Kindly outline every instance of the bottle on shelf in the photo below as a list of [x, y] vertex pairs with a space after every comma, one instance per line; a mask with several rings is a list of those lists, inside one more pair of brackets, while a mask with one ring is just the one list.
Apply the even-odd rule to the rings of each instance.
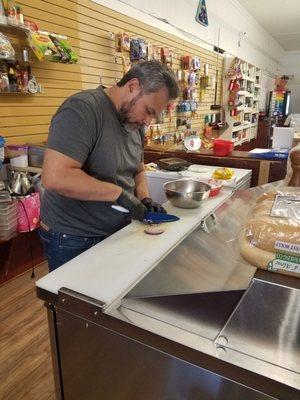
[[7, 20], [8, 24], [18, 26], [17, 7], [14, 0], [8, 0], [7, 3]]

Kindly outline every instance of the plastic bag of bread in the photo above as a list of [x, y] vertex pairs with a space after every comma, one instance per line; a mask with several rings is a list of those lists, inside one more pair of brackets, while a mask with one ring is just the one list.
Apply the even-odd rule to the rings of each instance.
[[274, 192], [266, 193], [258, 199], [255, 206], [251, 211], [244, 227], [239, 235], [239, 251], [243, 258], [249, 263], [256, 267], [283, 274], [296, 276], [300, 278], [300, 188], [284, 187]]

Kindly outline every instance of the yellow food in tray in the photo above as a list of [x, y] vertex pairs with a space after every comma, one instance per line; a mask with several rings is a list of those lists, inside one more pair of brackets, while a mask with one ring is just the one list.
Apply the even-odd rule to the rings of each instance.
[[212, 175], [212, 178], [218, 180], [229, 180], [233, 177], [234, 173], [235, 172], [231, 169], [226, 167], [220, 167], [215, 170]]

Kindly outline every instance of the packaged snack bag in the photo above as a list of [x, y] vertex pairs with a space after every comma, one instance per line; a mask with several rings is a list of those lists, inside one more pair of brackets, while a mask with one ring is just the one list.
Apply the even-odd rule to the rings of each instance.
[[15, 57], [15, 52], [9, 40], [5, 35], [0, 32], [0, 59], [14, 59]]
[[56, 47], [58, 51], [61, 55], [61, 62], [74, 63], [78, 62], [78, 57], [77, 55], [71, 46], [66, 36], [52, 33], [49, 34], [50, 38]]
[[115, 35], [115, 47], [117, 52], [129, 52], [130, 50], [130, 39], [129, 35], [125, 33], [120, 32]]
[[49, 33], [45, 31], [39, 31], [37, 32], [31, 31], [28, 35], [29, 44], [39, 61], [60, 61], [61, 55], [54, 44], [50, 38]]

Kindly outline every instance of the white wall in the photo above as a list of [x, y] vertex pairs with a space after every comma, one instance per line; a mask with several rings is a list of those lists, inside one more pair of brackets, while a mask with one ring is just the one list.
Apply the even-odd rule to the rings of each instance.
[[263, 70], [262, 75], [262, 84], [260, 100], [260, 111], [267, 111], [268, 107], [268, 106], [270, 91], [274, 91], [275, 79], [265, 72]]
[[300, 51], [289, 51], [291, 52], [286, 52], [284, 57], [282, 63], [280, 71], [281, 74], [290, 75], [294, 75], [294, 79], [290, 80], [287, 86], [290, 91], [291, 89], [291, 100], [290, 113], [295, 113], [300, 114]]
[[[220, 28], [220, 42], [219, 46], [227, 52], [236, 55], [245, 60], [252, 63], [261, 68], [277, 75], [279, 70], [279, 65], [284, 55], [284, 51], [279, 45], [236, 0], [206, 0], [208, 12], [209, 26], [204, 27], [195, 21], [195, 16], [199, 1], [196, 0], [92, 0], [98, 3], [144, 22], [175, 35], [191, 41], [194, 43], [198, 41], [201, 46], [203, 41], [211, 44], [218, 45], [218, 32]], [[242, 37], [239, 44], [239, 37], [242, 32], [247, 32]], [[158, 18], [166, 19], [168, 23], [160, 21]], [[184, 32], [194, 36], [189, 38]]]

